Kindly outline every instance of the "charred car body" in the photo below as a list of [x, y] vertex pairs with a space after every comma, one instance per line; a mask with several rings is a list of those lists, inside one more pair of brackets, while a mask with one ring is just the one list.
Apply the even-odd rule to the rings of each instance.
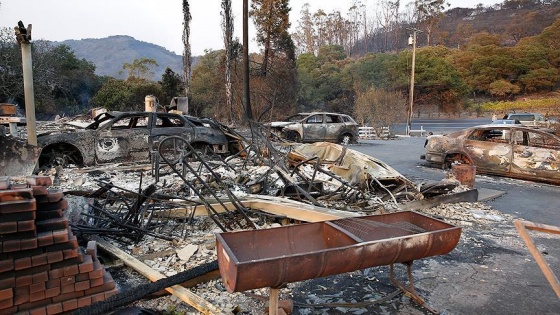
[[159, 112], [106, 112], [95, 117], [92, 123], [83, 128], [65, 128], [52, 132], [45, 133], [38, 136], [38, 144], [42, 149], [41, 155], [39, 159], [39, 167], [54, 165], [63, 165], [74, 164], [80, 166], [87, 166], [106, 163], [131, 162], [149, 162], [153, 153], [157, 151], [160, 141], [170, 136], [180, 136], [187, 140], [194, 148], [218, 154], [225, 154], [229, 152], [229, 140], [217, 123], [210, 119], [198, 118], [173, 113]]
[[338, 113], [318, 112], [300, 113], [289, 117], [283, 121], [271, 122], [269, 125], [273, 133], [281, 137], [291, 141], [308, 143], [313, 142], [335, 142], [345, 144], [356, 142], [358, 138], [358, 124], [348, 115]]
[[468, 163], [476, 166], [477, 172], [515, 178], [560, 184], [560, 137], [548, 131], [519, 125], [483, 125], [466, 129], [446, 135], [436, 135], [428, 137], [425, 144], [426, 154], [420, 157], [433, 164], [443, 165], [446, 169], [454, 163]]

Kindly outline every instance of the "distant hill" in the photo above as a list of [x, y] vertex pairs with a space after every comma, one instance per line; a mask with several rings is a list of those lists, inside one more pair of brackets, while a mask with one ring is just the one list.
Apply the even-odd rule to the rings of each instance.
[[160, 46], [153, 44], [137, 40], [132, 37], [123, 35], [117, 35], [104, 38], [96, 39], [68, 40], [55, 43], [66, 45], [70, 47], [78, 58], [87, 60], [96, 64], [96, 75], [109, 76], [123, 79], [127, 74], [118, 74], [122, 69], [123, 64], [130, 63], [136, 59], [144, 57], [156, 60], [158, 66], [153, 68], [154, 75], [153, 80], [159, 81], [166, 67], [170, 67], [176, 73], [182, 74], [183, 68], [182, 56], [176, 54]]

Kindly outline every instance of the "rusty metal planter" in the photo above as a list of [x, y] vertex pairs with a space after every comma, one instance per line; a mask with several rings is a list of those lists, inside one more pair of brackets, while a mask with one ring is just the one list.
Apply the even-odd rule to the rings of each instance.
[[366, 268], [401, 262], [407, 262], [425, 257], [445, 254], [451, 251], [458, 243], [461, 232], [460, 228], [414, 212], [406, 211], [389, 214], [349, 218], [261, 230], [230, 232], [216, 234], [218, 259], [221, 275], [225, 286], [230, 293], [265, 287], [276, 288], [288, 283], [343, 273]]

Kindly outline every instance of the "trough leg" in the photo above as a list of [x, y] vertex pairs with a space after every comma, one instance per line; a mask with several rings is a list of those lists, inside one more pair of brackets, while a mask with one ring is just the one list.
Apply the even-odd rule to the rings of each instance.
[[278, 315], [278, 303], [279, 293], [279, 289], [274, 288], [270, 288], [269, 307], [269, 314], [272, 315]]
[[399, 288], [406, 294], [407, 294], [417, 303], [421, 306], [426, 309], [430, 312], [434, 314], [439, 314], [438, 310], [435, 310], [428, 306], [424, 300], [416, 292], [414, 286], [412, 271], [412, 266], [413, 262], [409, 261], [404, 263], [407, 267], [409, 286], [408, 288], [401, 282], [394, 277], [394, 268], [393, 264], [390, 264], [390, 279], [393, 284]]

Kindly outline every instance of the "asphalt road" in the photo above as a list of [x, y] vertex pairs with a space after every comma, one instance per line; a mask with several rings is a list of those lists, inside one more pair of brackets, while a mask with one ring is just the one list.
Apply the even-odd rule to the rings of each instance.
[[[426, 297], [429, 304], [446, 314], [560, 314], [560, 301], [524, 244], [511, 221], [489, 225], [475, 226], [463, 230], [460, 243], [450, 254], [419, 260], [414, 273], [417, 278], [417, 289]], [[476, 175], [475, 188], [487, 188], [506, 192], [501, 196], [485, 202], [495, 209], [521, 219], [560, 227], [560, 209], [557, 201], [560, 194], [560, 186], [499, 177]], [[393, 140], [367, 140], [350, 146], [351, 149], [373, 156], [387, 163], [406, 177], [416, 182], [429, 181], [438, 181], [444, 178], [444, 170], [428, 166], [419, 156], [424, 153], [423, 145], [425, 141], [425, 137], [412, 137]], [[560, 237], [532, 232], [534, 242], [557, 277], [560, 276]], [[395, 314], [419, 314], [401, 307]]]
[[[556, 225], [560, 225], [560, 206], [557, 202], [560, 191], [560, 186], [507, 178], [483, 175], [477, 175], [475, 179], [475, 187], [486, 188], [505, 192], [506, 194], [487, 203], [495, 209], [532, 222]], [[385, 162], [405, 176], [415, 182], [429, 181], [438, 181], [444, 178], [444, 171], [438, 168], [434, 168], [419, 158], [424, 152], [425, 137], [410, 137], [393, 140], [361, 140], [358, 144], [350, 146], [352, 149], [377, 158]]]
[[[462, 129], [473, 126], [491, 123], [491, 118], [484, 117], [482, 118], [475, 118], [453, 119], [413, 119], [411, 126], [411, 130], [416, 130], [423, 129], [434, 134], [441, 134], [459, 130]], [[405, 134], [405, 130], [406, 124], [398, 124], [393, 126], [391, 131], [396, 134]]]

